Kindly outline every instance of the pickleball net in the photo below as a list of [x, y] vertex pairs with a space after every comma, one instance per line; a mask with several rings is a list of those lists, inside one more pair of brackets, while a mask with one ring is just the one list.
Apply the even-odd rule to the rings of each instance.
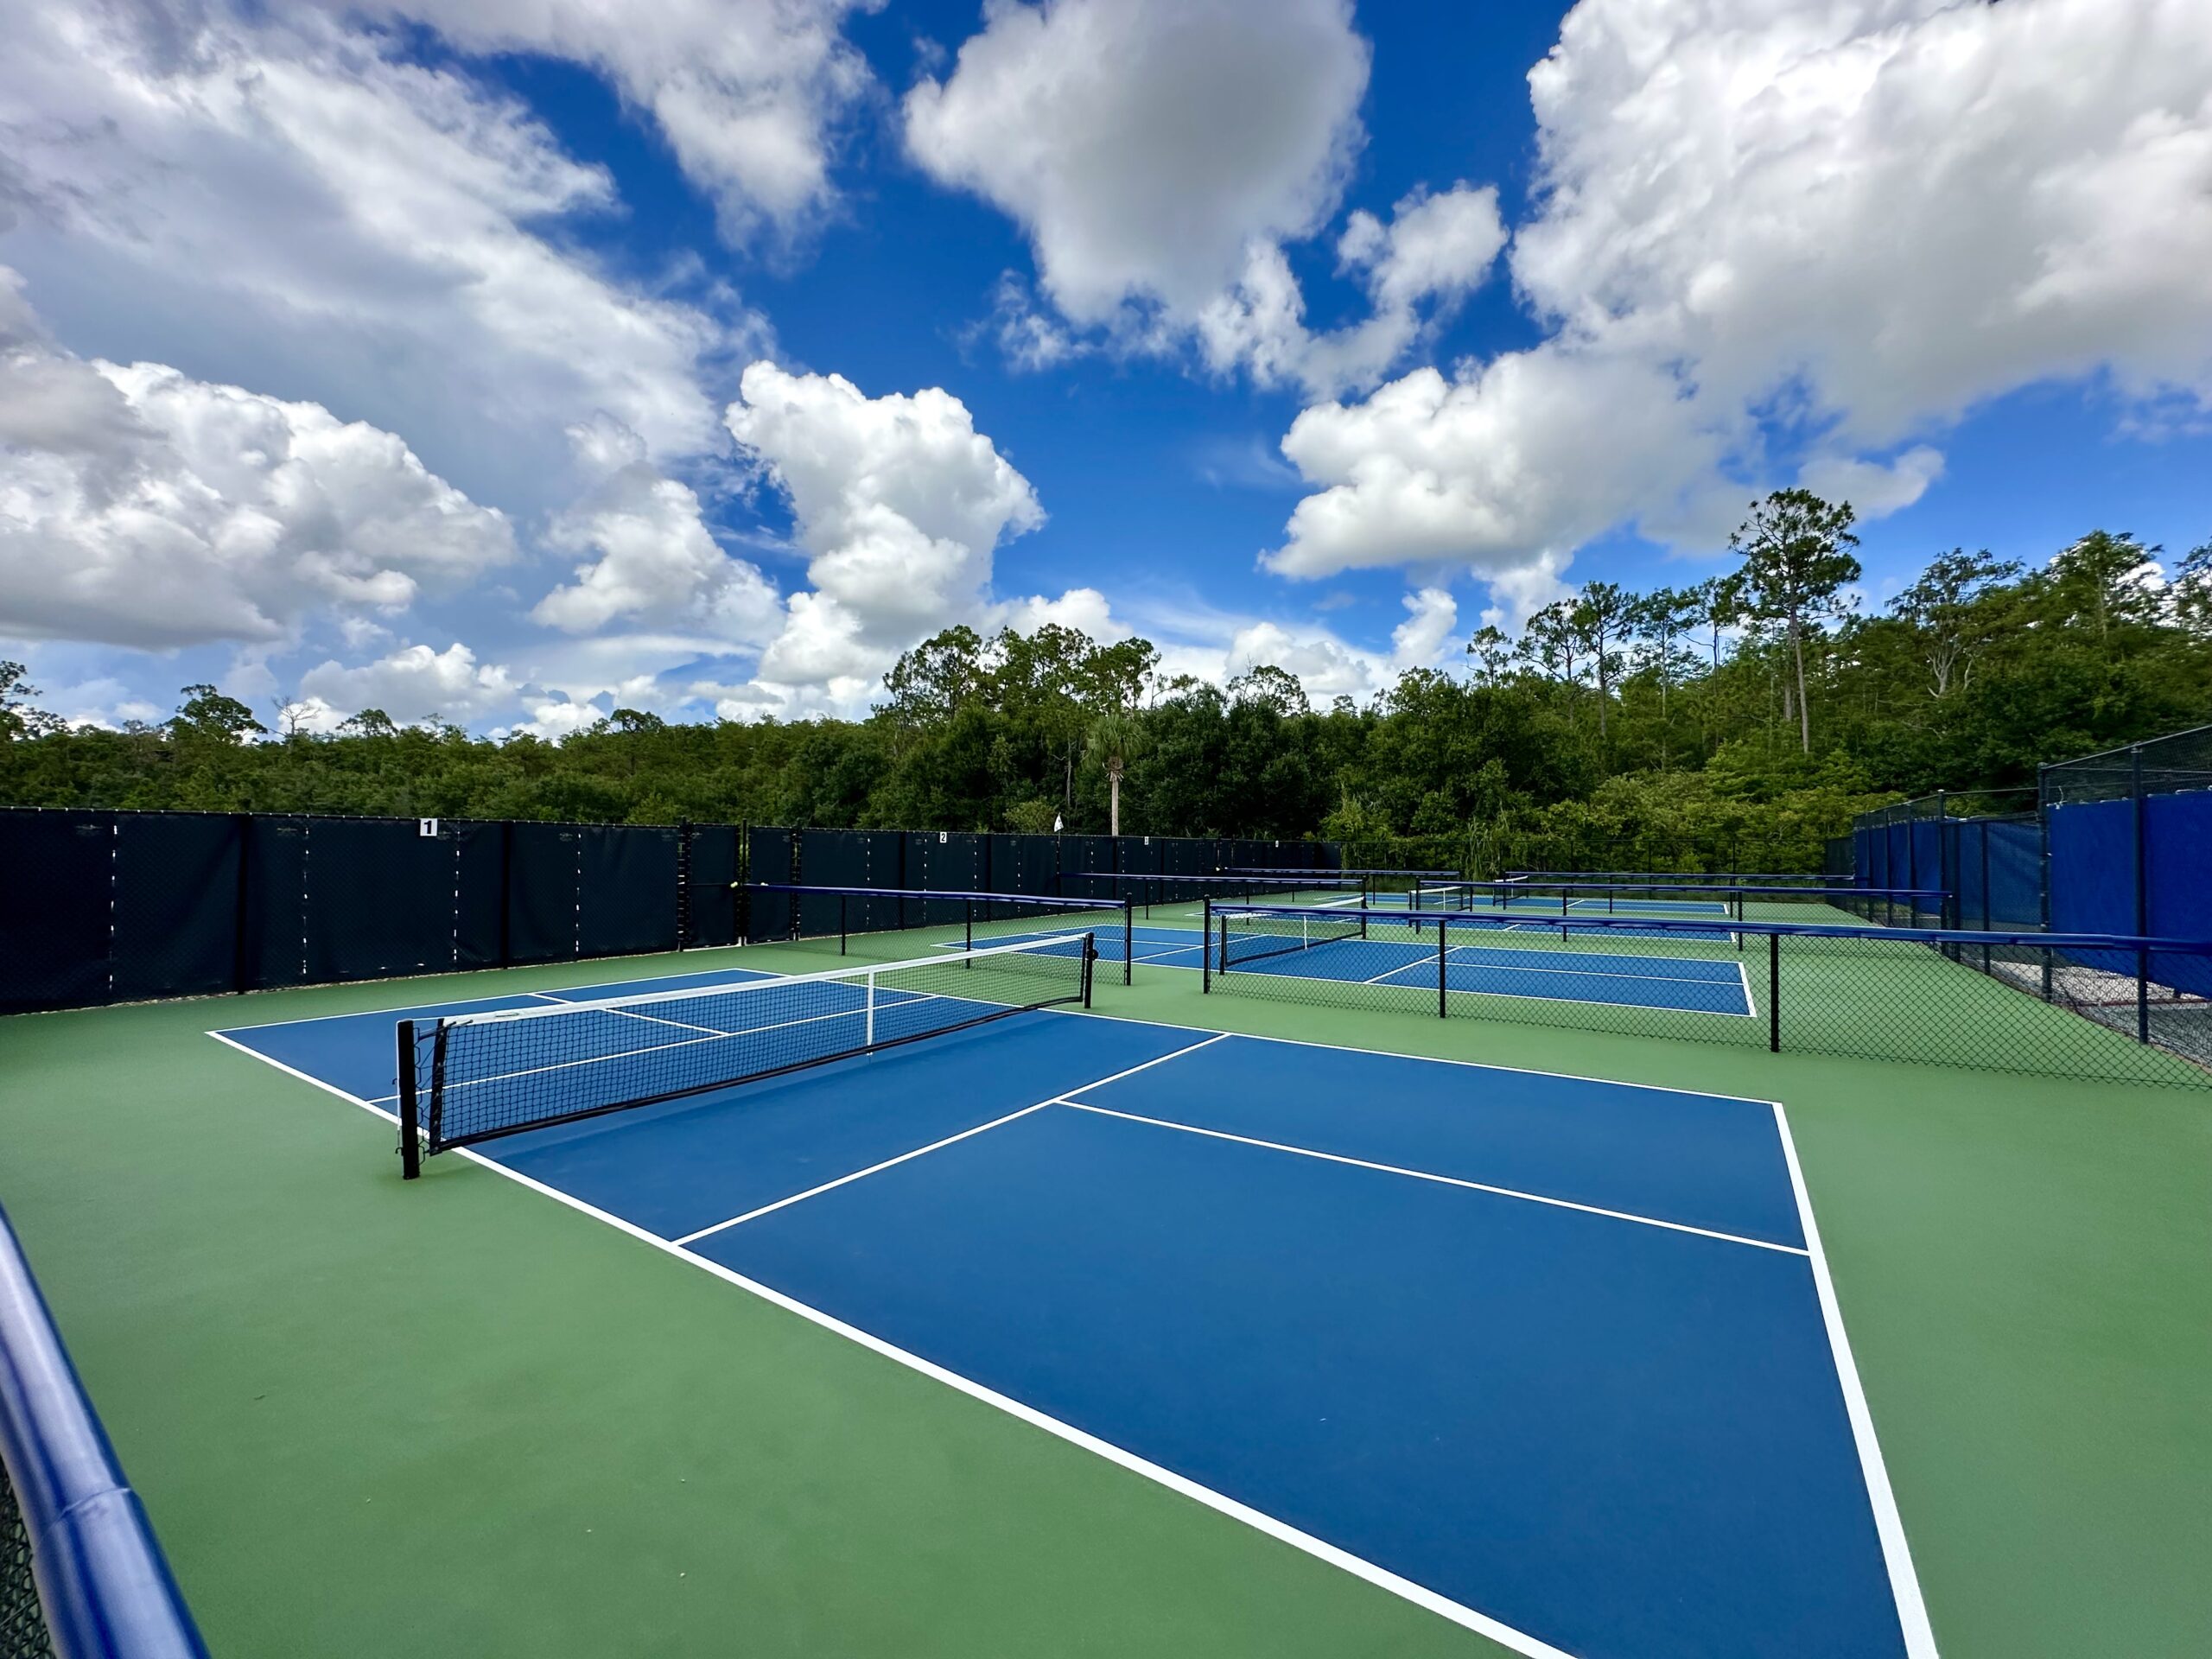
[[702, 1094], [1056, 1006], [1088, 1007], [1096, 950], [1092, 935], [1082, 933], [940, 954], [911, 961], [680, 990], [457, 1015], [398, 1025], [401, 1149], [408, 1176], [417, 1174], [423, 1156], [558, 1123]]

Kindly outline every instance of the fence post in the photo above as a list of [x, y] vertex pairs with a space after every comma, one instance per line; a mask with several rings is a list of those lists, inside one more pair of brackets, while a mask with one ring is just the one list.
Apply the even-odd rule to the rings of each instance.
[[[2048, 791], [2048, 765], [2037, 766], [2037, 802], [2039, 901], [2041, 931], [2048, 932], [2051, 927], [2050, 804]], [[2052, 953], [2046, 948], [2042, 953], [2041, 985], [2043, 1000], [2049, 1003], [2053, 998]]]
[[691, 934], [691, 852], [693, 824], [687, 819], [680, 822], [677, 827], [677, 910], [676, 947], [679, 952], [690, 948]]
[[1769, 992], [1770, 1007], [1770, 1052], [1778, 1053], [1781, 1047], [1779, 944], [1780, 933], [1770, 933]]
[[[244, 991], [249, 988], [249, 923], [251, 913], [251, 876], [250, 871], [252, 820], [251, 814], [232, 814], [238, 842], [238, 873], [234, 910], [233, 990]], [[502, 963], [505, 956], [503, 935]]]
[[1440, 914], [1438, 920], [1438, 983], [1440, 1018], [1448, 1018], [1447, 984], [1447, 940], [1448, 921], [1446, 916]]
[[2147, 869], [2146, 818], [2142, 767], [2142, 745], [2130, 746], [2133, 858], [2135, 934], [2139, 938], [2149, 937], [2152, 932], [2147, 911]]

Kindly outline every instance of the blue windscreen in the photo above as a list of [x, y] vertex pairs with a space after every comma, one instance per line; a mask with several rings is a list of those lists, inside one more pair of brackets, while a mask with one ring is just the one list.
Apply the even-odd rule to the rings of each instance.
[[1983, 824], [1987, 863], [1986, 907], [1991, 928], [2038, 928], [2043, 923], [2043, 882], [2041, 830], [2035, 822], [1991, 821]]
[[1942, 850], [1946, 824], [1944, 820], [1931, 819], [1910, 823], [1911, 864], [1909, 880], [1900, 885], [1920, 890], [1937, 889], [1945, 887]]
[[[2122, 799], [2057, 805], [2049, 811], [2051, 928], [2058, 931], [2132, 935], [2136, 931], [2133, 801]], [[2071, 952], [2083, 965], [2133, 975], [2137, 965], [2126, 952]]]
[[[2148, 797], [2145, 802], [2145, 853], [2151, 932], [2161, 938], [2196, 941], [2212, 940], [2212, 791], [2196, 791]], [[2212, 967], [2203, 957], [2153, 957], [2153, 976], [2161, 982], [2196, 995], [2212, 995]]]

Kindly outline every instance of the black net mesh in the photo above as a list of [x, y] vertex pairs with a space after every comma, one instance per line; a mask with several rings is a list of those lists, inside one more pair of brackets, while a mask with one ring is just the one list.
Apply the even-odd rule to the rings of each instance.
[[0, 1659], [47, 1659], [54, 1651], [32, 1571], [30, 1540], [14, 1490], [3, 1464], [0, 1465]]
[[1470, 1018], [2072, 1078], [2204, 1088], [2212, 1076], [2212, 953], [2160, 948], [2140, 952], [2099, 942], [1964, 932], [1929, 937], [1864, 930], [1834, 935], [1787, 933], [1753, 924], [1643, 928], [1582, 918], [1545, 923], [1512, 918], [1368, 911], [1363, 930], [1331, 938], [1294, 937], [1306, 923], [1292, 912], [1230, 910], [1215, 914], [1207, 958], [1211, 991], [1270, 1000]]
[[433, 1152], [582, 1117], [689, 1096], [1046, 1007], [1087, 1003], [1094, 945], [1086, 933], [944, 954], [938, 957], [694, 990], [448, 1018], [416, 1027], [412, 1056], [413, 1084], [426, 1147]]
[[1413, 907], [1428, 910], [1490, 910], [1517, 917], [1578, 917], [1791, 923], [1813, 925], [1872, 924], [1887, 927], [1943, 928], [1958, 920], [1952, 893], [1940, 887], [1897, 888], [1835, 887], [1819, 884], [1728, 882], [1714, 877], [1669, 878], [1582, 877], [1556, 880], [1526, 874], [1496, 882], [1459, 882], [1417, 889], [1411, 898]]

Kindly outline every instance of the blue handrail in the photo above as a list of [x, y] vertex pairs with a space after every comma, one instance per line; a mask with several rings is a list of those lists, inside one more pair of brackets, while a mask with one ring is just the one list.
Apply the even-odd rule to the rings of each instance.
[[207, 1659], [207, 1651], [137, 1495], [130, 1488], [75, 1372], [5, 1213], [0, 1211], [0, 1454], [31, 1539], [34, 1572], [43, 1616], [59, 1659]]

